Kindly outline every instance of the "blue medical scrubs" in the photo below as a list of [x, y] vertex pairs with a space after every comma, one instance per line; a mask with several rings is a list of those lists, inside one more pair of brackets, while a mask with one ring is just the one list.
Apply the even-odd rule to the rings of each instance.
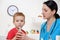
[[60, 35], [60, 19], [56, 19], [52, 24], [50, 29], [48, 33], [46, 27], [47, 27], [46, 24], [48, 22], [46, 22], [41, 25], [40, 36], [40, 40], [47, 40], [51, 39], [52, 40], [56, 40], [56, 35]]

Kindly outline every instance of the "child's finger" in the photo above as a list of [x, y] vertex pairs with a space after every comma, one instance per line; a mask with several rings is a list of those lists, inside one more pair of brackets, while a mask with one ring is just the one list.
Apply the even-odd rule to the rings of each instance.
[[16, 39], [21, 39], [19, 40], [23, 39], [23, 36], [17, 36]]

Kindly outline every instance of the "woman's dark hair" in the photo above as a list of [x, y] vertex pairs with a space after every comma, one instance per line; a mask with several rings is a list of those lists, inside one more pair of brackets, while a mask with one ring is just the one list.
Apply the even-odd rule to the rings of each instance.
[[42, 4], [46, 4], [52, 11], [55, 10], [56, 11], [54, 15], [56, 19], [59, 18], [60, 18], [60, 17], [57, 13], [58, 9], [57, 3], [55, 1], [51, 0], [45, 2]]

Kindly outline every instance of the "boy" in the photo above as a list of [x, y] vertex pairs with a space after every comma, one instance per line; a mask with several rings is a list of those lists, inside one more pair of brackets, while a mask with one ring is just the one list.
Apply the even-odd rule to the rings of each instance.
[[7, 36], [7, 40], [20, 40], [18, 39], [22, 40], [24, 38], [20, 38], [19, 34], [24, 34], [25, 36], [26, 32], [25, 31], [21, 29], [25, 23], [25, 15], [21, 12], [16, 12], [13, 17], [13, 23], [15, 26], [15, 28], [11, 29], [8, 34]]

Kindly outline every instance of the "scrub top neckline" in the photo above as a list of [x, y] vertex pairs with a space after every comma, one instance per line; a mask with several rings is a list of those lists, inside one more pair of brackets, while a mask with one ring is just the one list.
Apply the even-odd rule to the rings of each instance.
[[51, 26], [49, 31], [47, 31], [47, 21], [46, 23], [46, 27], [45, 25], [46, 32], [50, 34], [52, 31], [54, 27], [56, 20], [54, 21], [53, 22]]

